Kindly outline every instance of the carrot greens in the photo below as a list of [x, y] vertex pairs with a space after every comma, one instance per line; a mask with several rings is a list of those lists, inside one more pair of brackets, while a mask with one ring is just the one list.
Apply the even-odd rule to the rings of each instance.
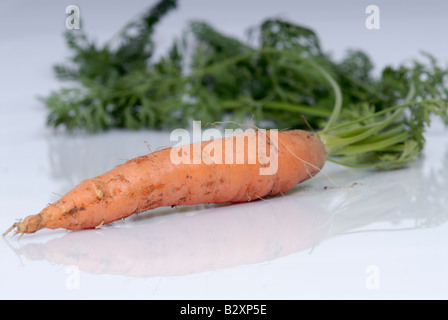
[[[207, 122], [231, 120], [242, 123], [251, 121], [259, 127], [270, 128], [307, 129], [311, 126], [325, 143], [330, 160], [348, 166], [387, 169], [394, 169], [405, 165], [420, 155], [425, 142], [424, 133], [434, 117], [440, 117], [448, 125], [448, 70], [440, 66], [438, 60], [426, 53], [422, 53], [423, 60], [382, 69], [379, 75], [375, 77], [373, 64], [365, 52], [350, 50], [340, 62], [323, 51], [317, 34], [312, 29], [279, 19], [268, 19], [259, 26], [252, 28], [247, 42], [224, 34], [205, 21], [193, 21], [187, 27], [182, 38], [175, 41], [167, 52], [159, 58], [154, 57], [154, 30], [158, 22], [178, 5], [176, 0], [162, 0], [153, 7], [119, 31], [112, 40], [101, 46], [93, 41], [81, 30], [71, 30], [66, 32], [66, 41], [73, 54], [68, 63], [56, 65], [54, 71], [59, 79], [69, 81], [70, 85], [53, 92], [42, 99], [48, 108], [48, 126], [62, 126], [69, 130], [81, 129], [93, 132], [113, 128], [137, 129], [141, 128], [164, 129], [187, 126], [193, 118]], [[300, 115], [307, 117], [305, 123]]]

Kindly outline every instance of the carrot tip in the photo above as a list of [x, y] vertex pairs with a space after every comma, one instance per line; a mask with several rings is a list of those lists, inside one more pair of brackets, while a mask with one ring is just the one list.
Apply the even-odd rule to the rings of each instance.
[[[21, 222], [16, 222], [18, 223], [15, 223], [5, 231], [2, 235], [4, 237], [8, 234], [14, 229], [16, 228], [18, 229], [19, 226]], [[17, 234], [17, 230], [16, 231]]]

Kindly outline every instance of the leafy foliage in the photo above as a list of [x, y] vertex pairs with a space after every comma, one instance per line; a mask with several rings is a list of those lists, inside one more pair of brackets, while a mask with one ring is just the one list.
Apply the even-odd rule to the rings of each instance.
[[[279, 19], [268, 19], [251, 31], [252, 41], [245, 41], [223, 34], [204, 21], [194, 21], [189, 24], [184, 37], [173, 43], [169, 51], [157, 61], [153, 60], [154, 44], [152, 39], [155, 25], [178, 4], [175, 0], [162, 0], [138, 19], [128, 24], [108, 43], [100, 48], [80, 30], [66, 32], [67, 44], [73, 53], [70, 64], [56, 65], [54, 69], [58, 79], [76, 82], [70, 87], [65, 87], [43, 99], [49, 110], [48, 124], [55, 127], [64, 126], [69, 130], [81, 129], [94, 132], [111, 128], [137, 129], [141, 128], [164, 129], [187, 126], [192, 119], [210, 122], [234, 120], [240, 123], [251, 121], [259, 127], [316, 129], [327, 145], [331, 160], [345, 165], [391, 169], [403, 166], [420, 154], [424, 144], [424, 131], [434, 115], [441, 117], [447, 122], [448, 73], [431, 55], [424, 53], [427, 62], [414, 61], [410, 64], [384, 68], [378, 78], [373, 75], [373, 64], [365, 52], [349, 50], [343, 60], [337, 61], [323, 51], [316, 33], [309, 28]], [[306, 116], [306, 124], [300, 116]]]

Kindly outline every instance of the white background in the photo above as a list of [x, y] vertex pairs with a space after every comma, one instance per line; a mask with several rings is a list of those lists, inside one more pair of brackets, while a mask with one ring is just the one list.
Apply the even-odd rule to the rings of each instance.
[[[232, 206], [205, 206], [156, 210], [95, 230], [76, 232], [49, 230], [19, 238], [9, 235], [0, 241], [0, 299], [309, 299], [448, 298], [448, 229], [447, 176], [448, 133], [438, 121], [428, 132], [424, 157], [404, 170], [383, 173], [351, 169], [328, 164], [323, 168], [337, 185], [322, 174], [296, 188], [285, 197]], [[171, 144], [168, 132], [143, 131], [133, 132], [114, 131], [95, 135], [66, 135], [54, 132], [45, 126], [46, 109], [35, 97], [44, 96], [62, 85], [53, 77], [52, 66], [65, 60], [69, 53], [62, 35], [65, 30], [65, 8], [72, 3], [79, 6], [84, 29], [99, 42], [107, 41], [117, 30], [155, 1], [124, 1], [7, 1], [0, 2], [0, 230], [5, 230], [17, 219], [36, 213], [82, 180], [104, 172], [130, 158], [147, 153], [146, 140], [154, 148]], [[350, 48], [366, 50], [378, 70], [388, 64], [394, 65], [420, 57], [421, 50], [431, 53], [446, 67], [448, 47], [445, 34], [448, 29], [448, 2], [444, 1], [248, 1], [184, 0], [157, 28], [156, 39], [161, 52], [180, 34], [190, 19], [205, 19], [224, 32], [244, 39], [246, 30], [269, 17], [282, 17], [310, 27], [318, 33], [324, 50], [339, 58]], [[365, 26], [365, 7], [375, 3], [380, 9], [380, 30], [368, 30]]]

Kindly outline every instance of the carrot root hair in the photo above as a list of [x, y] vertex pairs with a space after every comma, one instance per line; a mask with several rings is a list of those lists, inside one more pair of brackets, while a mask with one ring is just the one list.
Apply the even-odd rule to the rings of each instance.
[[[15, 231], [14, 235], [18, 234], [19, 232], [20, 234], [19, 229], [22, 223], [21, 219], [20, 221], [19, 221], [15, 223], [6, 230], [2, 235], [4, 237], [8, 234], [15, 229]], [[23, 232], [22, 232], [19, 238], [23, 235]]]
[[297, 155], [286, 146], [284, 144], [283, 147], [296, 158], [304, 164], [305, 171], [310, 175], [308, 176], [313, 177], [313, 175], [309, 170], [308, 166], [312, 167], [313, 168], [324, 175], [328, 180], [328, 181], [336, 187], [339, 188], [343, 189], [349, 192], [347, 188], [347, 187], [338, 184], [330, 177], [328, 173], [327, 173], [322, 169], [312, 163], [309, 162], [305, 160]]

